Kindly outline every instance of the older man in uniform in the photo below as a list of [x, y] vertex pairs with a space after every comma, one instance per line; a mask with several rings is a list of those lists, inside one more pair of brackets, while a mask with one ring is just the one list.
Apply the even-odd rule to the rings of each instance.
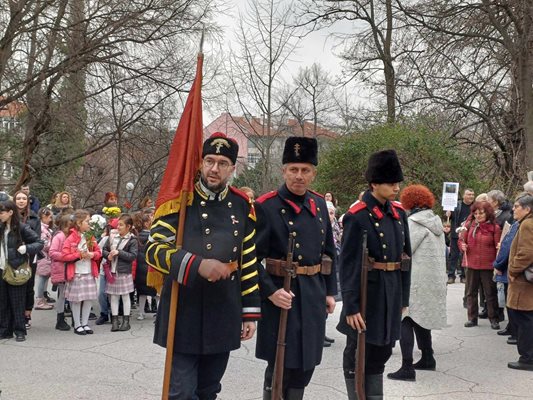
[[[404, 179], [396, 153], [392, 150], [385, 150], [371, 155], [365, 176], [370, 188], [364, 194], [361, 201], [354, 204], [343, 218], [344, 230], [341, 251], [339, 259], [343, 305], [338, 330], [347, 336], [347, 343], [344, 351], [343, 366], [348, 396], [350, 400], [358, 399], [355, 392], [355, 354], [357, 346], [357, 332], [366, 329], [365, 387], [367, 400], [383, 399], [383, 375], [385, 364], [391, 356], [393, 343], [400, 338], [400, 327], [402, 311], [409, 305], [410, 271], [407, 267], [402, 268], [401, 259], [411, 255], [407, 216], [400, 204], [394, 200], [399, 193], [399, 183]], [[360, 295], [363, 243], [363, 234], [366, 230], [367, 236], [367, 247], [371, 269], [368, 274], [366, 321], [360, 315]]]
[[230, 351], [240, 347], [240, 341], [250, 339], [256, 330], [255, 322], [260, 316], [260, 303], [255, 245], [255, 212], [252, 204], [245, 194], [227, 184], [234, 170], [238, 151], [238, 144], [221, 133], [214, 133], [203, 144], [201, 175], [195, 186], [193, 204], [188, 206], [182, 249], [175, 249], [175, 237], [179, 214], [173, 213], [155, 220], [151, 229], [146, 258], [151, 266], [167, 275], [162, 292], [155, 330], [154, 343], [166, 347], [171, 286], [172, 280], [177, 280], [180, 284], [169, 397], [175, 400], [210, 400], [216, 398], [221, 389], [221, 380], [226, 368]]
[[[258, 213], [257, 256], [265, 261], [265, 269], [260, 269], [260, 279], [263, 319], [259, 322], [256, 354], [258, 358], [268, 361], [264, 383], [264, 399], [270, 399], [281, 308], [288, 310], [283, 386], [284, 400], [298, 400], [303, 398], [304, 389], [309, 383], [316, 365], [320, 364], [325, 336], [325, 320], [326, 312], [332, 313], [335, 307], [336, 283], [335, 266], [328, 263], [328, 270], [322, 266], [324, 254], [334, 260], [335, 250], [326, 202], [321, 196], [307, 189], [316, 177], [317, 153], [317, 140], [301, 137], [291, 137], [286, 140], [283, 156], [283, 176], [285, 183], [279, 190], [265, 194], [256, 201]], [[283, 288], [289, 234], [295, 238], [294, 259], [297, 264], [296, 275], [291, 284], [291, 292], [287, 293]]]

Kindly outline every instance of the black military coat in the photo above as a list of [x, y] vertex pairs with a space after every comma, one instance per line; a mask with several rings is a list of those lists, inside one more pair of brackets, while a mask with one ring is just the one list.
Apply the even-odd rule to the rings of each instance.
[[[363, 232], [367, 231], [367, 245], [369, 256], [378, 262], [399, 262], [403, 252], [410, 257], [411, 253], [407, 216], [399, 202], [386, 202], [383, 206], [368, 190], [363, 196], [362, 202], [356, 203], [343, 217], [343, 234], [341, 250], [339, 258], [341, 287], [343, 306], [339, 324], [337, 328], [340, 332], [355, 338], [358, 333], [346, 323], [346, 316], [360, 312], [360, 284], [362, 260], [362, 248]], [[366, 342], [381, 346], [390, 344], [400, 338], [401, 309], [409, 305], [410, 271], [391, 271], [371, 270], [368, 275], [366, 323], [367, 327]]]
[[[294, 260], [302, 266], [309, 266], [319, 264], [324, 253], [335, 260], [335, 248], [326, 203], [321, 196], [309, 191], [303, 196], [295, 196], [284, 185], [276, 192], [270, 192], [257, 199], [256, 206], [258, 216], [257, 237], [257, 255], [259, 259], [286, 259], [289, 233], [295, 237]], [[326, 295], [334, 296], [337, 292], [335, 266], [334, 264], [331, 275], [318, 274], [311, 276], [299, 275], [292, 280], [291, 290], [295, 295], [288, 316], [286, 340], [285, 368], [313, 369], [321, 360], [325, 331]], [[271, 276], [261, 265], [260, 270], [260, 287], [262, 300], [262, 319], [258, 325], [256, 356], [273, 363], [275, 359], [279, 322], [280, 309], [267, 298], [283, 285], [283, 277]]]
[[[255, 212], [246, 195], [228, 187], [213, 199], [197, 183], [192, 205], [187, 208], [183, 245], [182, 250], [175, 250], [175, 237], [179, 214], [175, 213], [155, 220], [152, 226], [145, 259], [151, 266], [167, 275], [162, 290], [154, 336], [154, 343], [166, 347], [172, 278], [179, 282], [179, 300], [174, 345], [174, 352], [190, 354], [214, 354], [230, 351], [240, 347], [242, 321], [254, 321], [260, 318], [260, 300], [258, 282], [257, 259], [255, 253]], [[228, 279], [215, 282], [209, 282], [198, 274], [198, 268], [203, 258], [217, 259], [222, 262], [239, 261], [240, 268]]]

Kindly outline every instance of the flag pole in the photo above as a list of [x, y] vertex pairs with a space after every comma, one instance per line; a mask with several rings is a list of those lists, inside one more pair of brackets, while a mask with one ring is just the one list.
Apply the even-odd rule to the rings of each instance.
[[[179, 283], [173, 279], [172, 284], [169, 314], [166, 349], [164, 376], [162, 392], [162, 400], [168, 400], [169, 396], [170, 383], [174, 348], [174, 342], [175, 330], [178, 308]], [[178, 225], [176, 235], [176, 249], [181, 249], [183, 244], [184, 229], [186, 217], [188, 198], [193, 195], [193, 192], [183, 191], [181, 193]], [[197, 65], [203, 64], [203, 50], [204, 32], [203, 28], [200, 43], [200, 48], [197, 59]], [[201, 100], [201, 84], [196, 84], [195, 89], [193, 104]], [[187, 154], [193, 154], [194, 150], [194, 141], [188, 141]], [[192, 114], [191, 127], [203, 121], [198, 121], [198, 115]]]

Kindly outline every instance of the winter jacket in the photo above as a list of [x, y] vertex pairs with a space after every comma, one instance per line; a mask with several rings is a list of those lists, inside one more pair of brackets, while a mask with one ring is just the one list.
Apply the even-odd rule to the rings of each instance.
[[[492, 270], [494, 261], [496, 257], [496, 247], [500, 241], [501, 233], [501, 229], [496, 223], [484, 222], [480, 224], [473, 220], [467, 223], [468, 230], [459, 238], [459, 248], [461, 252], [465, 253], [463, 257], [463, 266], [473, 269], [482, 270]], [[462, 247], [463, 242], [467, 244], [467, 252], [463, 252]]]
[[410, 215], [408, 219], [412, 256], [410, 300], [408, 314], [416, 323], [426, 329], [440, 329], [446, 327], [446, 280], [445, 239], [441, 220], [431, 209], [425, 209]]
[[512, 242], [517, 232], [519, 227], [519, 223], [515, 222], [511, 227], [509, 231], [502, 241], [500, 245], [500, 249], [497, 255], [496, 259], [493, 264], [494, 268], [502, 272], [502, 275], [495, 275], [496, 282], [508, 283], [507, 273], [509, 258], [510, 251]]
[[515, 310], [528, 311], [533, 311], [533, 284], [528, 282], [524, 276], [524, 270], [529, 266], [533, 264], [533, 215], [531, 213], [520, 222], [520, 225], [511, 246], [508, 269], [509, 284], [507, 302], [507, 307]]
[[52, 284], [60, 284], [66, 282], [65, 273], [65, 260], [63, 259], [62, 252], [63, 247], [66, 237], [63, 231], [57, 231], [53, 236], [51, 240], [49, 251], [49, 256], [51, 260], [51, 278]]
[[[78, 246], [82, 238], [79, 231], [75, 229], [71, 229], [71, 233], [65, 240], [62, 250], [62, 258], [67, 262], [66, 269], [66, 277], [68, 281], [73, 278], [75, 274], [75, 262], [81, 260], [81, 255]], [[92, 242], [92, 248], [90, 251], [94, 253], [94, 256], [91, 260], [91, 272], [94, 277], [98, 277], [99, 271], [99, 261], [102, 255], [97, 243], [93, 237]]]
[[47, 224], [41, 223], [41, 239], [44, 243], [43, 251], [42, 249], [41, 254], [42, 258], [37, 261], [37, 267], [36, 274], [42, 276], [49, 277], [51, 273], [51, 260], [49, 256], [49, 252], [50, 244], [52, 236], [52, 232]]
[[[16, 237], [15, 233], [11, 229], [8, 235], [7, 247], [8, 261], [9, 265], [13, 268], [17, 268], [26, 262], [29, 262], [38, 253], [42, 250], [44, 243], [40, 238], [27, 224], [21, 223], [20, 226], [20, 237]], [[17, 250], [22, 245], [26, 245], [26, 254], [20, 254]]]
[[[126, 274], [132, 274], [132, 265], [134, 260], [136, 260], [138, 251], [138, 241], [136, 237], [132, 235], [129, 239], [127, 243], [119, 250], [117, 257], [117, 265], [116, 272]], [[103, 258], [107, 260], [111, 249], [111, 245], [108, 239], [102, 251]], [[117, 236], [112, 239], [115, 243], [120, 236]]]

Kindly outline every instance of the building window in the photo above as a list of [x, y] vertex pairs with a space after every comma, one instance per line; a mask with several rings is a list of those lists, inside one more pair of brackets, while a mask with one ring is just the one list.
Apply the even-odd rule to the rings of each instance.
[[248, 154], [247, 160], [248, 162], [248, 166], [253, 168], [254, 167], [258, 164], [261, 158], [261, 156], [262, 155], [258, 154], [250, 153], [252, 154]]

